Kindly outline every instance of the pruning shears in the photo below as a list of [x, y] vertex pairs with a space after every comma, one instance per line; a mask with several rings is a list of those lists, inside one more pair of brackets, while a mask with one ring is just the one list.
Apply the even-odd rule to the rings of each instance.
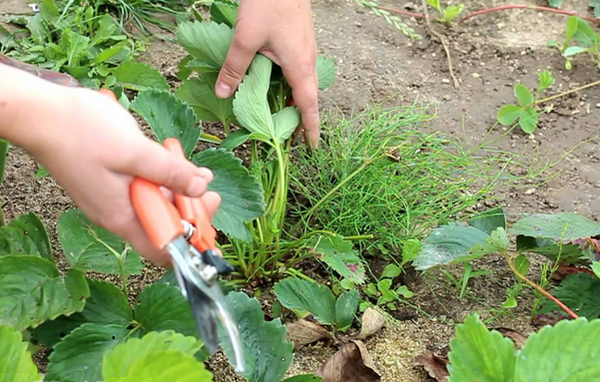
[[[216, 232], [210, 221], [203, 203], [200, 198], [191, 198], [175, 193], [173, 203], [166, 198], [159, 186], [141, 178], [135, 178], [130, 187], [131, 200], [140, 221], [154, 245], [169, 252], [181, 291], [188, 300], [199, 331], [209, 352], [214, 355], [219, 345], [217, 321], [221, 322], [232, 348], [236, 372], [242, 373], [245, 368], [243, 350], [237, 326], [228, 310], [223, 293], [218, 282], [218, 277], [233, 272], [233, 267], [215, 251], [216, 245]], [[185, 157], [181, 144], [177, 139], [169, 138], [164, 141], [163, 146], [175, 154]]]
[[[179, 194], [173, 194], [174, 204], [165, 196], [159, 186], [142, 178], [135, 178], [130, 185], [130, 196], [132, 204], [141, 223], [152, 243], [159, 249], [166, 249], [171, 257], [178, 283], [183, 294], [188, 301], [200, 334], [209, 353], [213, 354], [217, 351], [219, 340], [217, 321], [225, 331], [232, 350], [236, 372], [243, 373], [245, 369], [244, 354], [238, 329], [227, 307], [224, 295], [218, 282], [219, 276], [231, 273], [235, 269], [216, 252], [216, 232], [212, 225], [202, 200], [198, 198], [192, 198]], [[185, 158], [183, 148], [176, 138], [167, 138], [163, 143], [164, 147], [173, 153]], [[100, 92], [116, 101], [115, 93], [107, 89], [101, 89]]]

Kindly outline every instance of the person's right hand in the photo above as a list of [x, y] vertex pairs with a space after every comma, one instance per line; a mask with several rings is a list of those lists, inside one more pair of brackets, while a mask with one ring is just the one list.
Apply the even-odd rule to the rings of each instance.
[[32, 91], [29, 108], [17, 108], [13, 123], [22, 125], [16, 129], [23, 132], [15, 143], [28, 151], [47, 169], [92, 222], [109, 230], [130, 243], [136, 250], [153, 263], [163, 266], [171, 264], [166, 252], [160, 251], [151, 244], [136, 215], [130, 199], [130, 184], [134, 177], [142, 177], [171, 191], [193, 197], [202, 197], [211, 218], [217, 211], [220, 201], [219, 195], [213, 192], [206, 192], [213, 175], [207, 168], [200, 168], [170, 152], [158, 143], [145, 137], [132, 116], [120, 104], [98, 92], [81, 88], [66, 88], [40, 80], [39, 87]]

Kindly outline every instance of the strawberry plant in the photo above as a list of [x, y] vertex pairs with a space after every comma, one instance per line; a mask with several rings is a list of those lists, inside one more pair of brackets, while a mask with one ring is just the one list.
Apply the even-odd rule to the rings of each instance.
[[464, 11], [465, 5], [461, 3], [457, 5], [450, 5], [443, 7], [440, 0], [427, 0], [427, 4], [436, 9], [440, 16], [437, 20], [442, 23], [452, 24], [455, 19]]
[[565, 65], [567, 70], [571, 70], [574, 56], [582, 54], [588, 54], [600, 69], [600, 35], [594, 31], [590, 24], [580, 17], [571, 16], [566, 23], [565, 37], [564, 41], [561, 45], [555, 41], [550, 41], [548, 45], [557, 49], [566, 60]]

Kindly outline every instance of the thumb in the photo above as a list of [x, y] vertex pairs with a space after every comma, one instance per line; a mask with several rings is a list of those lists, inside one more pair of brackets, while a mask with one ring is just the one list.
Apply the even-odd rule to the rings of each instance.
[[132, 160], [129, 165], [124, 171], [130, 175], [140, 177], [172, 191], [192, 197], [199, 197], [204, 194], [213, 178], [213, 174], [209, 169], [198, 167], [186, 159], [169, 151], [158, 143], [148, 140], [136, 154], [136, 159]]
[[215, 88], [215, 93], [219, 98], [223, 99], [231, 97], [244, 77], [259, 47], [252, 47], [244, 37], [243, 30], [238, 29], [235, 33], [227, 55], [218, 77]]

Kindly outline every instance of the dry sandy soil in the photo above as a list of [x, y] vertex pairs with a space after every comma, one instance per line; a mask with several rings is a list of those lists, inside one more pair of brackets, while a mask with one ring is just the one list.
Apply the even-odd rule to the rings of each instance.
[[[460, 88], [454, 89], [442, 47], [429, 33], [424, 22], [405, 18], [424, 39], [413, 42], [391, 25], [351, 1], [339, 0], [315, 0], [313, 4], [320, 52], [335, 59], [339, 76], [333, 86], [320, 96], [323, 110], [336, 106], [347, 112], [363, 108], [370, 102], [382, 102], [391, 105], [412, 103], [415, 99], [438, 104], [438, 118], [432, 122], [432, 128], [462, 137], [470, 146], [478, 143], [495, 123], [496, 112], [503, 104], [513, 102], [512, 85], [519, 81], [530, 87], [536, 87], [538, 71], [550, 69], [558, 81], [549, 93], [562, 91], [595, 81], [599, 69], [589, 60], [577, 60], [571, 71], [565, 71], [562, 57], [546, 45], [548, 40], [562, 38], [566, 16], [527, 10], [513, 10], [484, 15], [450, 30], [438, 25], [435, 29], [448, 36], [450, 50]], [[540, 128], [531, 138], [515, 130], [496, 142], [501, 148], [524, 154], [525, 159], [532, 160], [536, 151], [553, 161], [559, 160], [567, 151], [584, 142], [556, 167], [561, 173], [540, 186], [528, 184], [506, 185], [498, 196], [513, 221], [523, 213], [573, 211], [597, 220], [600, 209], [600, 173], [595, 169], [600, 159], [596, 139], [600, 117], [600, 95], [596, 87], [553, 101], [553, 112], [541, 116]], [[366, 342], [384, 382], [429, 380], [426, 371], [412, 363], [414, 356], [425, 350], [442, 351], [453, 334], [454, 322], [459, 322], [469, 313], [479, 311], [486, 317], [505, 300], [505, 289], [514, 283], [513, 277], [500, 258], [491, 257], [476, 266], [493, 270], [490, 276], [472, 280], [464, 300], [459, 300], [457, 291], [439, 273], [422, 276], [409, 275], [404, 281], [416, 294], [412, 301], [431, 316], [426, 315], [404, 306], [385, 329]], [[72, 205], [70, 199], [49, 179], [34, 179], [37, 164], [19, 149], [10, 152], [6, 181], [0, 188], [8, 220], [27, 210], [40, 215], [54, 236], [57, 218]], [[290, 374], [313, 372], [335, 352], [335, 348], [316, 345], [297, 350]], [[525, 291], [519, 299], [519, 306], [511, 314], [500, 317], [491, 325], [508, 327], [528, 333], [534, 330], [530, 320], [533, 293]], [[142, 59], [167, 74], [172, 73], [183, 53], [177, 46], [157, 42]], [[238, 381], [219, 357], [210, 362], [218, 381]], [[467, 10], [477, 10], [507, 2], [465, 0]], [[0, 13], [8, 11], [10, 4], [23, 3], [13, 0], [1, 0]], [[579, 12], [589, 14], [583, 2], [568, 2]], [[397, 8], [412, 7], [404, 1], [389, 2], [385, 4]], [[497, 126], [490, 135], [495, 138], [506, 131]], [[530, 4], [545, 5], [543, 1], [523, 1]]]

